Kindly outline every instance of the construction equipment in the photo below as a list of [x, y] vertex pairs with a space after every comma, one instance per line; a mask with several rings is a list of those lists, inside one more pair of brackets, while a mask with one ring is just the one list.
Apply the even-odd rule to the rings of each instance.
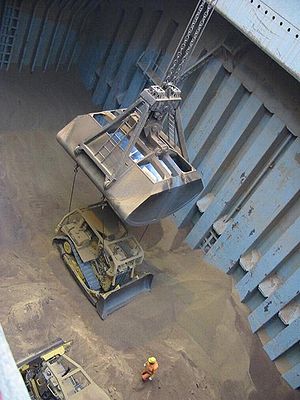
[[18, 362], [17, 365], [22, 376], [30, 396], [31, 400], [109, 400], [108, 396], [101, 388], [97, 386], [80, 365], [65, 354], [71, 345], [71, 342], [65, 342], [60, 339], [53, 344]]
[[57, 245], [64, 262], [90, 301], [95, 306], [100, 317], [104, 319], [113, 312], [126, 304], [139, 294], [150, 291], [153, 275], [149, 273], [136, 274], [135, 268], [143, 263], [144, 257], [143, 250], [135, 238], [127, 232], [125, 227], [117, 216], [104, 201], [95, 205], [86, 208], [74, 210], [66, 215], [57, 226], [54, 241]]
[[189, 57], [200, 38], [214, 10], [217, 0], [200, 0], [197, 5], [167, 69], [162, 83], [143, 90], [138, 99], [126, 109], [107, 111], [78, 116], [57, 134], [58, 141], [65, 149], [102, 193], [110, 205], [122, 220], [132, 225], [144, 225], [155, 222], [177, 211], [201, 192], [203, 188], [201, 179], [194, 167], [189, 163], [180, 113], [181, 91], [175, 86], [179, 81]]
[[[155, 222], [173, 213], [184, 205], [199, 193], [203, 187], [199, 174], [187, 160], [187, 154], [180, 116], [179, 106], [181, 99], [181, 91], [170, 83], [163, 89], [158, 86], [153, 86], [143, 91], [138, 100], [125, 110], [115, 110], [88, 114], [77, 117], [58, 133], [57, 138], [59, 142], [82, 169], [103, 194], [110, 205], [123, 221], [131, 225], [143, 225]], [[172, 126], [164, 127], [165, 118], [170, 113], [173, 117]]]

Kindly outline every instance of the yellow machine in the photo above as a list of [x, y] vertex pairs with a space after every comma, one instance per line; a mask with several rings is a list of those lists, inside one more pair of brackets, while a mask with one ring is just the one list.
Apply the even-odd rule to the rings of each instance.
[[150, 291], [153, 275], [148, 273], [136, 274], [136, 267], [142, 264], [144, 257], [143, 249], [134, 237], [128, 233], [125, 227], [117, 216], [106, 203], [104, 202], [89, 207], [75, 210], [67, 214], [57, 226], [54, 240], [66, 265], [90, 301], [96, 308], [101, 318], [105, 319], [108, 315], [126, 304], [139, 294]]
[[17, 365], [25, 383], [32, 400], [109, 400], [108, 396], [102, 389], [98, 387], [82, 368], [82, 367], [65, 354], [72, 342], [65, 342], [59, 339], [56, 343], [17, 363]]

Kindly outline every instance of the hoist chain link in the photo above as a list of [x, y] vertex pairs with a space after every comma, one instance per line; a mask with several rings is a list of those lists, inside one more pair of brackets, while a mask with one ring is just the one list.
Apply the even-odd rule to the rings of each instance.
[[194, 36], [191, 40], [189, 45], [180, 63], [179, 64], [174, 76], [173, 82], [176, 83], [177, 83], [181, 71], [183, 66], [185, 63], [187, 58], [190, 53], [191, 49], [193, 48], [194, 44], [197, 39], [201, 29], [206, 21], [207, 16], [208, 16], [211, 9], [210, 5], [209, 7], [208, 5], [207, 9], [208, 10], [204, 13], [203, 18], [195, 32]]
[[199, 7], [195, 15], [187, 32], [187, 33], [183, 39], [178, 51], [174, 58], [172, 65], [170, 66], [168, 75], [165, 80], [167, 81], [165, 82], [169, 82], [174, 70], [183, 54], [183, 52], [192, 33], [201, 13], [206, 2], [205, 0], [199, 5]]
[[[187, 58], [194, 46], [197, 41], [202, 29], [205, 25], [208, 19], [212, 13], [215, 7], [217, 0], [209, 2], [207, 0], [203, 0], [198, 3], [197, 10], [194, 15], [190, 24], [190, 25], [186, 31], [186, 35], [182, 38], [181, 43], [167, 72], [164, 82], [176, 84], [180, 77], [180, 73], [187, 59]], [[203, 12], [202, 17], [197, 25], [196, 25], [202, 12]], [[207, 6], [204, 12], [203, 11], [205, 5]]]

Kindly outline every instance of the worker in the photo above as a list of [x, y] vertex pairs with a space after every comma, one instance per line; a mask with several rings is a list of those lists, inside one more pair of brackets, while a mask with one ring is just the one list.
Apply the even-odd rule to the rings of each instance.
[[154, 375], [157, 371], [158, 367], [158, 363], [155, 357], [151, 356], [153, 357], [149, 357], [147, 361], [144, 365], [145, 368], [142, 373], [142, 378], [143, 382], [146, 382], [148, 380], [152, 381]]

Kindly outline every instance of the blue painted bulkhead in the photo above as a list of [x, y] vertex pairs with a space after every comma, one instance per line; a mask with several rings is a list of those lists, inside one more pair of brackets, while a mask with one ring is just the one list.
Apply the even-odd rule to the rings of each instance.
[[[182, 84], [183, 98], [182, 113], [190, 160], [203, 177], [204, 188], [197, 198], [173, 216], [177, 224], [187, 230], [186, 242], [193, 248], [201, 248], [206, 260], [232, 276], [241, 301], [247, 304], [250, 310], [249, 323], [252, 331], [258, 333], [267, 354], [277, 365], [284, 379], [294, 388], [300, 388], [300, 244], [300, 153], [299, 132], [300, 120], [299, 83], [221, 17], [216, 14], [210, 22], [202, 39], [192, 58], [191, 63], [207, 55], [206, 59]], [[174, 1], [98, 1], [2, 1], [0, 9], [2, 17], [0, 31], [0, 68], [30, 71], [78, 69], [83, 82], [99, 110], [128, 106], [145, 86], [162, 77], [193, 8], [194, 2], [185, 7]]]

